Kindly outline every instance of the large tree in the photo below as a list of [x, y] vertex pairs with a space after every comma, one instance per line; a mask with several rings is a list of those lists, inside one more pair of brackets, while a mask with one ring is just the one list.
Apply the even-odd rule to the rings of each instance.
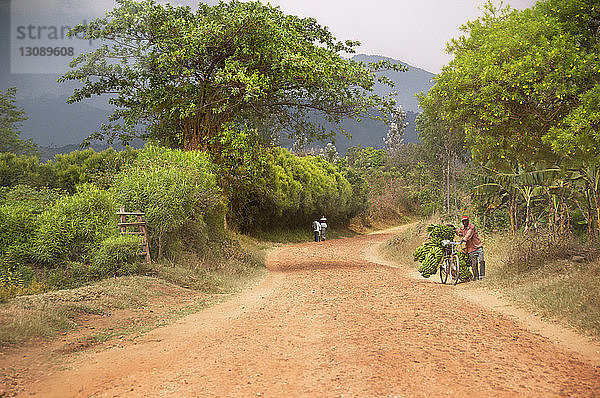
[[455, 57], [442, 71], [424, 103], [430, 102], [439, 109], [445, 118], [464, 129], [467, 143], [472, 150], [474, 159], [484, 162], [492, 161], [496, 167], [514, 167], [518, 164], [527, 165], [533, 160], [558, 161], [549, 141], [543, 139], [551, 129], [561, 124], [565, 117], [580, 105], [587, 92], [600, 82], [597, 24], [600, 20], [600, 8], [595, 1], [579, 0], [546, 0], [529, 9], [521, 11], [495, 8], [488, 2], [484, 17], [464, 25], [465, 36], [451, 42], [447, 48]]
[[80, 80], [84, 85], [75, 91], [69, 102], [76, 102], [93, 95], [112, 94], [110, 101], [116, 108], [109, 126], [105, 126], [105, 134], [127, 140], [137, 135], [157, 138], [163, 143], [188, 149], [200, 149], [218, 153], [228, 146], [234, 147], [262, 126], [311, 139], [324, 139], [336, 133], [311, 122], [314, 112], [337, 125], [346, 117], [357, 118], [378, 112], [389, 114], [394, 102], [371, 94], [375, 81], [374, 70], [384, 68], [402, 70], [402, 66], [383, 63], [369, 66], [346, 59], [342, 55], [353, 52], [357, 42], [339, 41], [313, 18], [301, 18], [285, 14], [278, 8], [255, 1], [247, 2], [236, 1], [222, 2], [213, 6], [199, 4], [196, 13], [188, 7], [155, 4], [155, 0], [117, 0], [118, 6], [104, 17], [74, 28], [71, 33], [91, 39], [102, 39], [105, 44], [96, 51], [78, 56], [71, 64], [73, 69], [61, 77], [59, 81]]
[[530, 9], [518, 11], [507, 8], [496, 9], [489, 1], [484, 16], [463, 26], [465, 35], [447, 45], [454, 58], [436, 78], [436, 83], [421, 103], [424, 109], [434, 110], [456, 130], [464, 131], [466, 143], [476, 161], [486, 165], [492, 173], [511, 175], [535, 173], [559, 166], [563, 171], [571, 170], [581, 183], [577, 186], [585, 198], [589, 236], [599, 230], [600, 220], [600, 8], [596, 0], [543, 0]]

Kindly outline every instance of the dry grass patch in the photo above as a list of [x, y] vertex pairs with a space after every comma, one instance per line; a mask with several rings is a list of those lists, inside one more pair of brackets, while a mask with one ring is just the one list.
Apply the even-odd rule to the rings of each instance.
[[[488, 278], [482, 285], [501, 292], [520, 305], [539, 313], [544, 317], [556, 320], [574, 327], [588, 335], [600, 337], [600, 260], [597, 248], [580, 243], [573, 238], [554, 241], [542, 235], [520, 235], [513, 237], [508, 234], [497, 234], [486, 240], [485, 254], [488, 266]], [[574, 256], [578, 256], [577, 262], [573, 260]]]
[[135, 308], [146, 304], [150, 298], [162, 295], [160, 287], [164, 286], [164, 282], [143, 276], [132, 276], [104, 280], [93, 285], [70, 290], [63, 290], [28, 296], [20, 296], [6, 303], [0, 304], [0, 344], [19, 343], [37, 337], [49, 337], [60, 331], [68, 330], [77, 326], [75, 319], [79, 316], [86, 314], [104, 315], [115, 309]]
[[[175, 263], [156, 263], [147, 267], [145, 276], [133, 276], [105, 279], [90, 285], [68, 290], [62, 290], [27, 296], [20, 296], [0, 304], [0, 345], [19, 343], [38, 337], [49, 337], [77, 327], [80, 319], [96, 315], [108, 315], [117, 310], [132, 310], [124, 325], [94, 332], [84, 338], [84, 346], [120, 335], [149, 330], [184, 315], [195, 312], [225, 299], [231, 294], [239, 291], [253, 282], [259, 280], [266, 274], [265, 259], [269, 246], [243, 236], [236, 236], [234, 240], [225, 241], [220, 247], [206, 251], [201, 259], [198, 255], [183, 256]], [[159, 320], [136, 310], [149, 305], [156, 306], [156, 313], [167, 311]]]
[[381, 253], [389, 260], [409, 266], [416, 265], [413, 258], [413, 254], [417, 247], [421, 246], [427, 238], [427, 234], [426, 227], [430, 224], [440, 223], [440, 219], [435, 216], [426, 220], [422, 220], [414, 223], [406, 228], [396, 236], [383, 244], [380, 248]]

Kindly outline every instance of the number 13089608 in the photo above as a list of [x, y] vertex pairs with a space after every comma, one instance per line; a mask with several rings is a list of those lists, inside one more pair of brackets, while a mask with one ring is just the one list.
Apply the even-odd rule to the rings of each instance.
[[33, 57], [42, 56], [54, 56], [59, 57], [70, 56], [74, 56], [74, 47], [54, 47], [49, 46], [45, 47], [20, 47], [19, 50], [20, 56], [26, 57], [35, 56]]

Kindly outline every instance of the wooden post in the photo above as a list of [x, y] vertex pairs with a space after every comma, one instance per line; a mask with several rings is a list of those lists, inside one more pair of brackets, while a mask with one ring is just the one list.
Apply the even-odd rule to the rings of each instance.
[[[119, 212], [117, 213], [120, 217], [120, 221], [118, 224], [121, 230], [121, 234], [136, 235], [140, 235], [142, 239], [141, 245], [143, 250], [139, 254], [145, 256], [145, 262], [149, 264], [151, 263], [150, 251], [145, 218], [145, 213], [141, 212], [126, 212], [125, 207], [121, 207]], [[127, 216], [136, 216], [137, 220], [136, 222], [127, 222]], [[126, 227], [137, 227], [137, 231], [128, 231]]]
[[[120, 214], [121, 212], [120, 218], [120, 222], [122, 223], [126, 223], [126, 215], [122, 214], [125, 213], [125, 208], [123, 205], [120, 209]], [[126, 234], [127, 230], [127, 227], [125, 226], [121, 226], [121, 234]]]

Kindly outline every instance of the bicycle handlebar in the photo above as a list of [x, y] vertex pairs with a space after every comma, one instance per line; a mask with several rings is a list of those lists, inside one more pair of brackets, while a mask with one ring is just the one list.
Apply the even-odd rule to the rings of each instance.
[[461, 242], [457, 242], [446, 240], [444, 240], [441, 242], [443, 246], [454, 245], [459, 245], [463, 243]]

